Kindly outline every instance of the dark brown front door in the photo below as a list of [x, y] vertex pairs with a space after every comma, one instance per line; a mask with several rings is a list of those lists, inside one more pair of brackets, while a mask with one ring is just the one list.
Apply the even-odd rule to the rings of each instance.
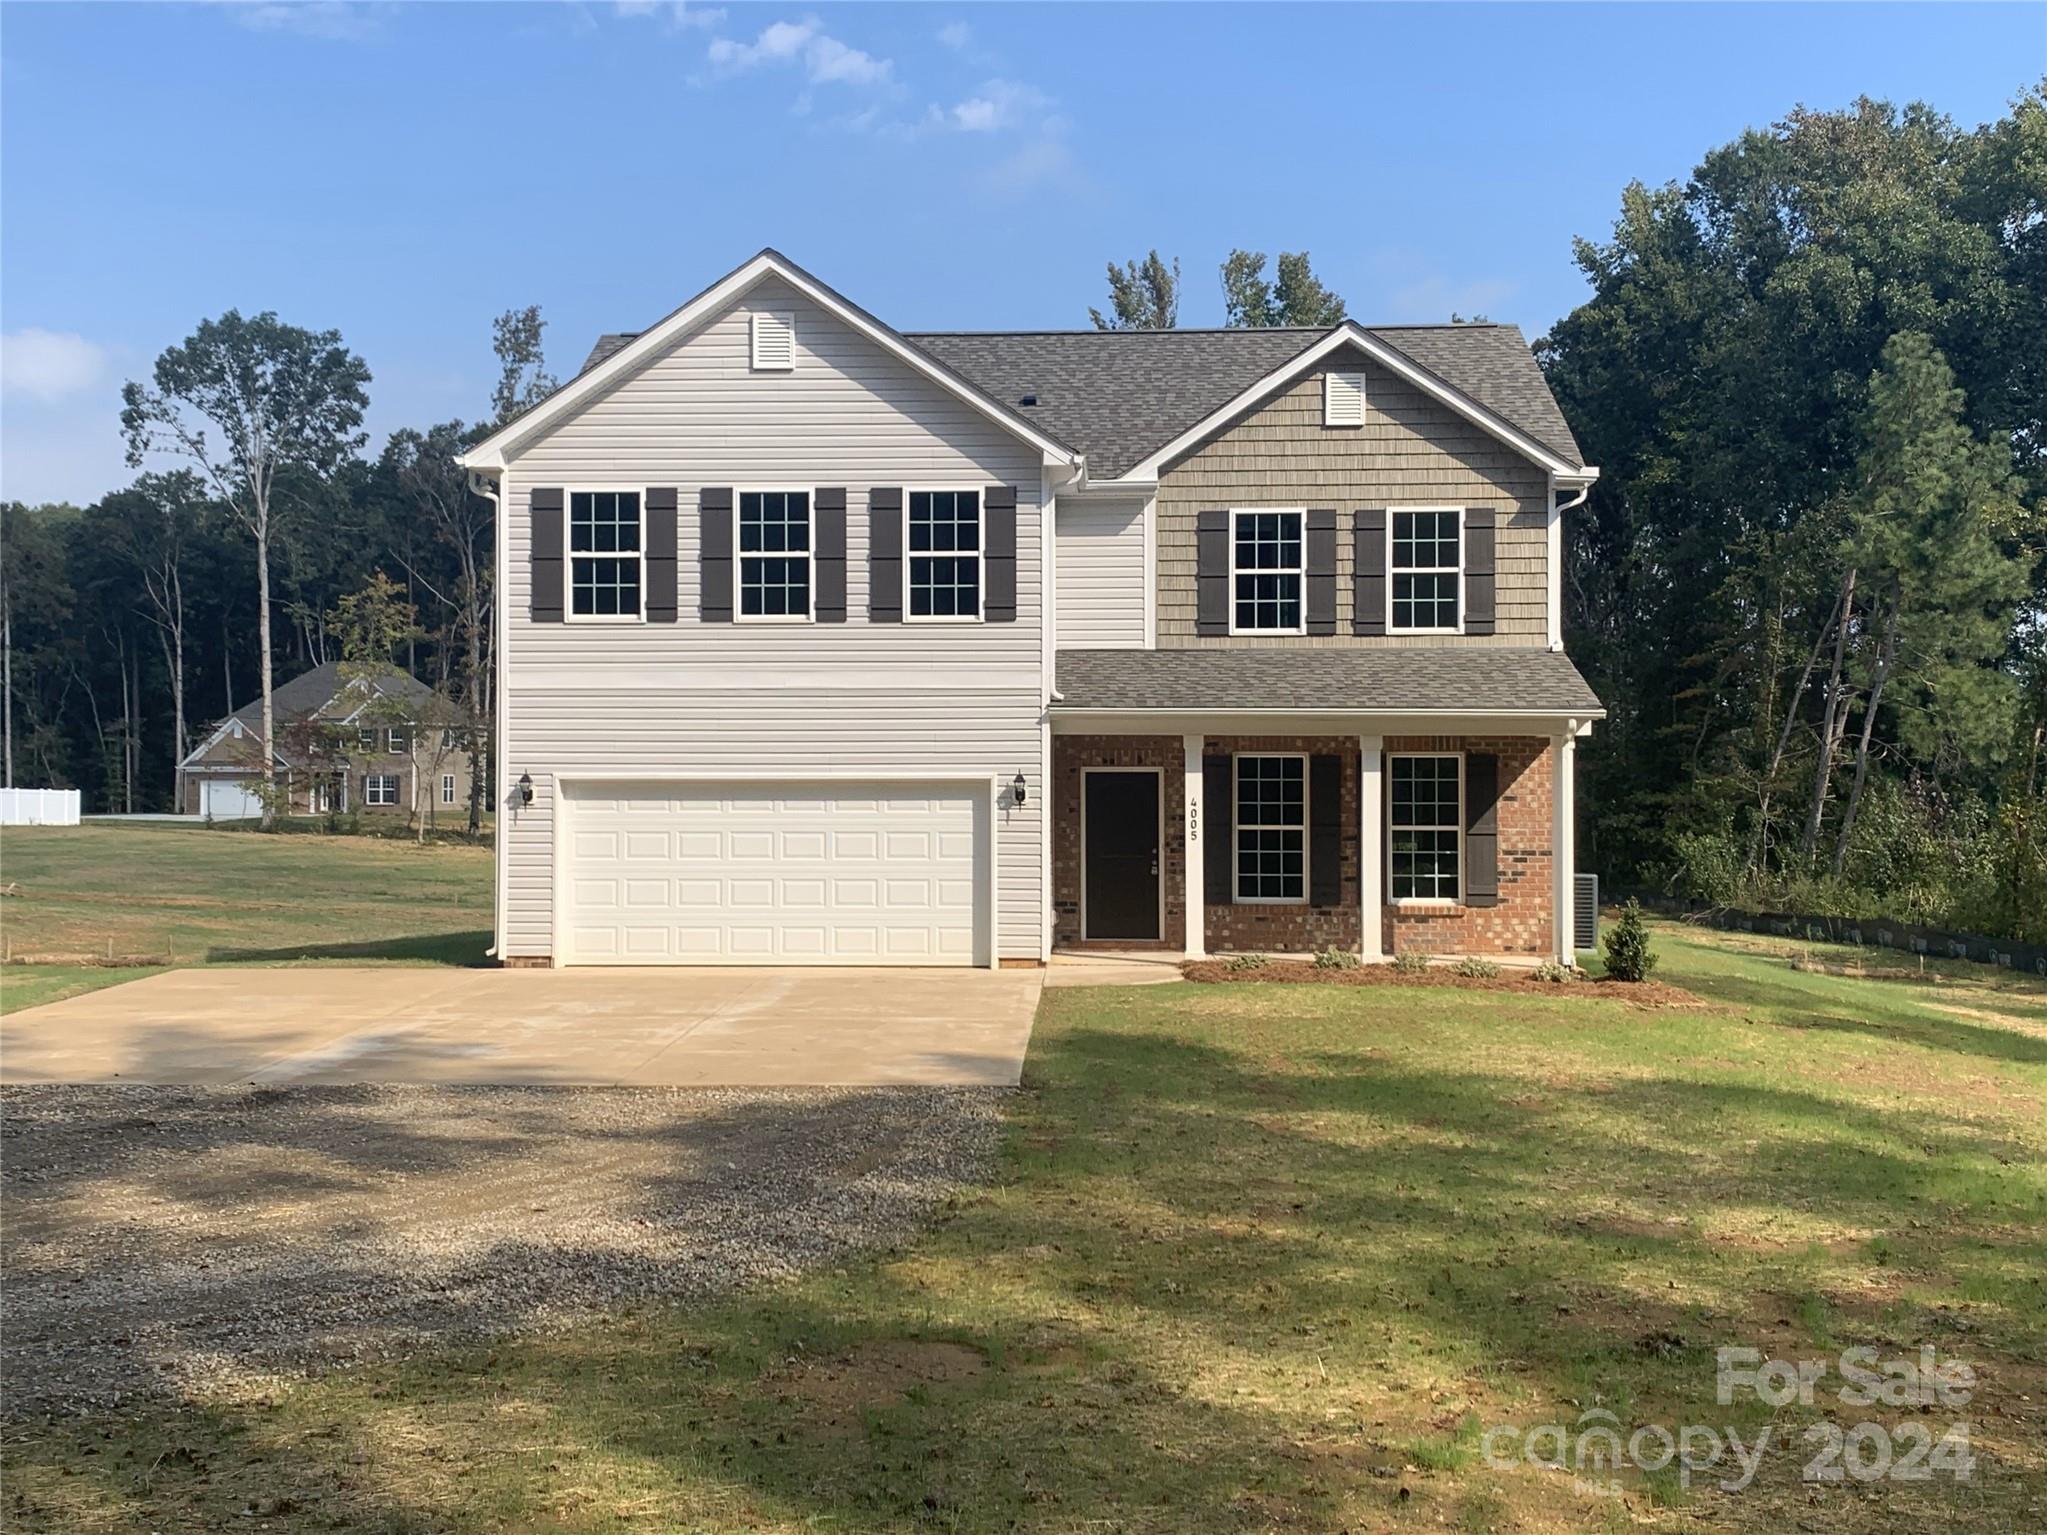
[[1160, 844], [1159, 821], [1159, 774], [1135, 771], [1094, 771], [1084, 774], [1084, 937], [1094, 940], [1159, 940]]

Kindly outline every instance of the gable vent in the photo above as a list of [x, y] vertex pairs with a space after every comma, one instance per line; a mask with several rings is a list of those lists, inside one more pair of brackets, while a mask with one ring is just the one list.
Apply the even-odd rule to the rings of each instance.
[[751, 336], [752, 368], [757, 371], [786, 371], [794, 369], [794, 313], [783, 311], [756, 311], [751, 316]]
[[1362, 427], [1365, 423], [1365, 374], [1361, 371], [1344, 371], [1330, 370], [1324, 376], [1325, 392], [1325, 427]]

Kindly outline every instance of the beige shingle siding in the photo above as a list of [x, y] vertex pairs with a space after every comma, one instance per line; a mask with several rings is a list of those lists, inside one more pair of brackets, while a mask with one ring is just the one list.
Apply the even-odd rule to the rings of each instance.
[[[1038, 452], [781, 284], [769, 282], [530, 446], [516, 450], [505, 480], [507, 701], [501, 774], [507, 783], [532, 774], [535, 804], [506, 817], [506, 955], [540, 956], [552, 952], [555, 777], [587, 773], [707, 774], [946, 773], [1027, 774], [1027, 805], [1003, 811], [997, 827], [995, 931], [1000, 956], [1035, 958], [1041, 953], [1041, 470]], [[976, 625], [868, 622], [868, 488], [1008, 484], [1017, 490], [1017, 614], [1015, 622]], [[678, 487], [678, 622], [637, 625], [535, 623], [530, 618], [530, 492], [536, 487]], [[699, 489], [706, 486], [847, 488], [847, 621], [786, 625], [700, 621]], [[795, 368], [762, 374], [750, 369], [749, 313], [756, 308], [795, 312]]]
[[[1367, 422], [1363, 428], [1324, 427], [1322, 370], [1310, 373], [1163, 473], [1158, 494], [1158, 646], [1383, 647], [1460, 645], [1525, 647], [1547, 642], [1547, 473], [1482, 429], [1356, 352], [1333, 353], [1330, 366], [1367, 372]], [[1351, 633], [1354, 596], [1353, 511], [1360, 506], [1493, 505], [1498, 511], [1495, 635], [1488, 637], [1399, 636], [1357, 637]], [[1334, 636], [1202, 637], [1196, 634], [1196, 516], [1204, 508], [1249, 506], [1335, 507], [1340, 515], [1337, 560], [1338, 633]]]

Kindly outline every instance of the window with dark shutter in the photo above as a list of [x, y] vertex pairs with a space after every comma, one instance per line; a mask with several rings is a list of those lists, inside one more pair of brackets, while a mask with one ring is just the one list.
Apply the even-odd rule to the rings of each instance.
[[1227, 636], [1230, 628], [1230, 548], [1229, 513], [1227, 509], [1205, 509], [1197, 513], [1197, 633], [1204, 636]]
[[1017, 515], [1015, 489], [1008, 486], [990, 486], [982, 492], [983, 522], [983, 560], [985, 579], [982, 613], [987, 622], [1013, 622], [1017, 617]]
[[564, 522], [565, 491], [561, 488], [535, 488], [529, 495], [530, 616], [535, 623], [560, 623], [564, 621], [564, 549], [565, 545]]
[[1353, 634], [1361, 636], [1385, 635], [1387, 611], [1387, 512], [1385, 508], [1360, 508], [1354, 514], [1354, 561]]
[[1234, 825], [1232, 760], [1228, 755], [1216, 754], [1203, 756], [1203, 794], [1202, 815], [1204, 822], [1203, 884], [1205, 904], [1218, 906], [1233, 904]]
[[1333, 754], [1314, 755], [1309, 762], [1309, 901], [1312, 906], [1325, 909], [1342, 904], [1342, 757]]
[[1464, 512], [1465, 547], [1464, 552], [1465, 634], [1490, 635], [1495, 632], [1496, 510], [1491, 507], [1469, 507]]
[[821, 623], [844, 623], [847, 616], [847, 511], [846, 490], [842, 487], [826, 487], [817, 489], [814, 497], [815, 519], [814, 539], [815, 617]]
[[900, 487], [871, 488], [868, 493], [869, 525], [869, 622], [893, 623], [902, 621], [902, 589], [903, 493]]
[[706, 487], [699, 491], [699, 545], [700, 619], [707, 623], [730, 623], [733, 618], [733, 516], [734, 496], [731, 487]]
[[1334, 635], [1336, 628], [1336, 557], [1337, 539], [1336, 512], [1332, 509], [1311, 509], [1305, 515], [1306, 533], [1305, 563], [1306, 581], [1306, 632], [1311, 635]]
[[655, 487], [645, 491], [645, 571], [646, 581], [645, 612], [649, 622], [672, 623], [678, 619], [678, 491], [673, 487]]

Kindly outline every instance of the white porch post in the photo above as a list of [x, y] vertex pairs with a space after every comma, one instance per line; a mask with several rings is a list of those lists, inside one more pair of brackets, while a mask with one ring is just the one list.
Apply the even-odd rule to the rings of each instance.
[[1183, 736], [1184, 757], [1183, 882], [1184, 931], [1183, 951], [1190, 960], [1205, 957], [1205, 859], [1203, 839], [1203, 757], [1204, 735], [1190, 734]]
[[1385, 958], [1383, 936], [1383, 904], [1381, 898], [1381, 871], [1383, 860], [1384, 799], [1383, 736], [1363, 735], [1359, 737], [1360, 761], [1359, 820], [1360, 920], [1360, 956], [1364, 963], [1379, 963]]
[[1559, 961], [1566, 965], [1576, 965], [1574, 936], [1575, 858], [1574, 779], [1576, 721], [1571, 721], [1564, 735], [1554, 738], [1553, 809], [1553, 859], [1555, 894], [1555, 946]]

